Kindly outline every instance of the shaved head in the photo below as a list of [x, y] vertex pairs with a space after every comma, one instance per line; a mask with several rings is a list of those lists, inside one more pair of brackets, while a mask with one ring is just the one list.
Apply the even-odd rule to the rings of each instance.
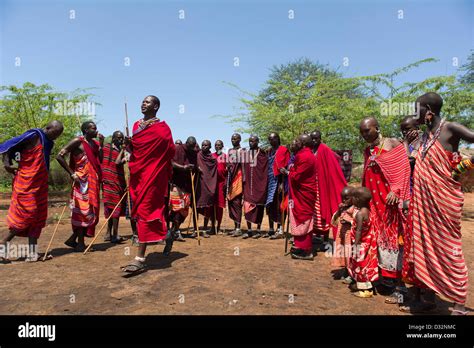
[[376, 118], [371, 116], [370, 117], [366, 117], [360, 121], [360, 127], [362, 127], [364, 125], [368, 125], [372, 126], [379, 127], [379, 124]]
[[416, 103], [417, 106], [418, 104], [421, 108], [425, 108], [428, 110], [432, 111], [435, 115], [439, 115], [442, 107], [443, 105], [443, 100], [439, 94], [433, 92], [429, 92], [417, 98]]
[[202, 143], [201, 148], [202, 152], [206, 154], [210, 152], [211, 146], [211, 141], [209, 140], [206, 140], [202, 141]]
[[352, 191], [353, 203], [357, 208], [368, 207], [371, 199], [372, 199], [372, 195], [370, 190], [366, 187], [356, 187], [358, 188], [354, 188], [353, 193]]
[[254, 140], [259, 141], [259, 137], [256, 135], [251, 135], [249, 139], [253, 139]]
[[375, 117], [367, 117], [363, 119], [362, 119], [360, 123], [359, 129], [361, 135], [367, 143], [372, 143], [379, 138], [380, 133], [379, 124]]
[[269, 142], [272, 147], [276, 149], [277, 148], [279, 147], [281, 143], [279, 134], [275, 132], [273, 132], [269, 134], [268, 139]]
[[240, 147], [241, 137], [241, 135], [237, 133], [234, 133], [231, 137], [231, 142], [234, 147], [235, 148]]
[[48, 139], [52, 140], [52, 141], [59, 137], [59, 136], [63, 133], [64, 129], [63, 123], [57, 120], [53, 120], [46, 125], [43, 130], [45, 133]]
[[259, 137], [255, 135], [251, 135], [249, 139], [249, 145], [250, 149], [257, 149], [258, 147], [259, 141]]
[[313, 145], [312, 139], [310, 135], [308, 134], [303, 134], [298, 137], [300, 141], [302, 146], [305, 147], [312, 147]]
[[159, 98], [153, 95], [148, 95], [150, 96], [146, 96], [148, 97], [153, 101], [154, 105], [157, 105], [159, 110], [160, 107], [160, 103], [161, 105]]

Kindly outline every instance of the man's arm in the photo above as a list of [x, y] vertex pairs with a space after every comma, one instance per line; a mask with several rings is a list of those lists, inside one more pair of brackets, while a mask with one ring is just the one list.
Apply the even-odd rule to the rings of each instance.
[[126, 162], [125, 155], [125, 148], [123, 147], [121, 147], [121, 149], [119, 153], [115, 162], [116, 165], [121, 165], [125, 163]]
[[174, 170], [175, 169], [185, 171], [192, 170], [194, 169], [194, 165], [192, 164], [185, 165], [181, 165], [172, 160], [172, 165]]
[[11, 159], [8, 151], [3, 154], [3, 163], [6, 171], [14, 175], [16, 175], [18, 168], [14, 167], [13, 164], [12, 159]]
[[[30, 148], [40, 141], [38, 136], [34, 136], [28, 139], [24, 140], [3, 154], [3, 163], [6, 171], [14, 175], [17, 173], [18, 169], [17, 167], [13, 166], [13, 160], [10, 156], [10, 154], [14, 154], [19, 153], [21, 157], [21, 152], [26, 148]], [[16, 161], [20, 161], [18, 160], [16, 159]]]
[[463, 140], [469, 143], [474, 143], [474, 131], [469, 129], [461, 124], [460, 124], [456, 122], [450, 122], [449, 124], [449, 128], [452, 132], [454, 136], [460, 140]]
[[356, 215], [355, 217], [356, 221], [356, 225], [355, 242], [356, 245], [359, 245], [361, 241], [362, 229], [364, 218], [363, 214], [360, 210]]
[[[469, 143], [474, 143], [474, 131], [466, 127], [459, 123], [455, 122], [450, 122], [449, 125], [449, 130], [451, 131], [455, 138], [456, 143], [457, 143], [461, 140], [463, 140]], [[473, 155], [470, 159], [471, 162], [474, 163], [474, 157]]]
[[81, 143], [81, 139], [77, 137], [72, 140], [62, 149], [61, 149], [56, 158], [59, 163], [71, 177], [73, 177], [75, 181], [78, 181], [73, 176], [75, 175], [75, 171], [70, 168], [65, 159], [66, 154], [71, 154], [73, 151], [78, 149]]

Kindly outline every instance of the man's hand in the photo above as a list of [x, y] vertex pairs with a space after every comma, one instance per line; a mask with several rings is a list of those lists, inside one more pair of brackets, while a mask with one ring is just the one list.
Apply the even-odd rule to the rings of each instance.
[[341, 202], [338, 207], [338, 211], [341, 213], [348, 208], [345, 204]]
[[418, 130], [414, 129], [412, 129], [407, 133], [406, 138], [409, 144], [413, 142], [418, 136]]
[[71, 175], [71, 177], [73, 180], [75, 184], [80, 184], [80, 180], [78, 175], [75, 173]]
[[394, 205], [398, 204], [399, 198], [391, 191], [387, 194], [386, 199], [386, 204], [389, 205]]
[[101, 148], [102, 147], [104, 146], [104, 142], [105, 138], [101, 133], [98, 133], [98, 137]]
[[18, 168], [11, 165], [9, 165], [5, 164], [4, 166], [6, 171], [11, 174], [16, 175], [18, 171]]
[[131, 143], [131, 138], [129, 136], [125, 136], [124, 139], [124, 146], [129, 146]]

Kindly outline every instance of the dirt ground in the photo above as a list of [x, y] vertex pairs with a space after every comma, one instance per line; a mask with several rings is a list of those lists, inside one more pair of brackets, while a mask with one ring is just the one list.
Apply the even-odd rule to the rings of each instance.
[[[348, 288], [339, 280], [334, 280], [329, 258], [320, 252], [313, 262], [294, 260], [284, 254], [284, 240], [252, 239], [243, 240], [221, 235], [202, 240], [199, 247], [197, 240], [189, 239], [185, 242], [175, 242], [171, 255], [167, 258], [162, 255], [163, 245], [149, 246], [147, 261], [150, 270], [131, 278], [123, 278], [120, 270], [136, 253], [129, 240], [121, 246], [103, 242], [103, 232], [95, 244], [96, 251], [87, 254], [75, 253], [63, 244], [71, 230], [67, 215], [61, 223], [52, 245], [53, 259], [45, 262], [28, 263], [18, 260], [10, 264], [0, 265], [0, 314], [198, 314], [279, 314], [332, 315], [376, 314], [401, 315], [397, 305], [384, 304], [385, 295], [380, 294], [370, 299], [360, 299], [352, 296]], [[465, 195], [465, 205], [462, 224], [463, 238], [463, 249], [469, 270], [474, 269], [474, 193]], [[53, 217], [63, 209], [59, 205], [66, 198], [52, 197], [49, 212], [51, 217], [39, 241], [40, 252], [44, 252], [54, 229], [55, 224]], [[5, 218], [9, 200], [3, 198], [0, 202], [0, 237], [7, 233]], [[451, 304], [437, 297], [438, 308], [432, 314], [449, 314], [448, 308]], [[471, 311], [474, 307], [474, 294], [473, 277], [471, 271], [467, 306]], [[120, 234], [131, 235], [131, 230], [127, 221], [121, 219]], [[26, 243], [26, 238], [16, 238], [14, 243]], [[225, 217], [225, 227], [230, 228], [230, 220]]]

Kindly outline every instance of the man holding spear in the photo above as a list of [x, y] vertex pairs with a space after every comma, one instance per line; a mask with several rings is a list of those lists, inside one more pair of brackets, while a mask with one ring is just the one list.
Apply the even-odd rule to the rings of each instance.
[[190, 205], [192, 204], [193, 214], [192, 218], [194, 230], [192, 237], [197, 237], [197, 221], [198, 217], [195, 211], [194, 198], [194, 193], [199, 182], [197, 182], [193, 189], [191, 177], [196, 174], [198, 170], [197, 160], [198, 156], [197, 143], [195, 137], [189, 136], [184, 144], [176, 145], [175, 150], [175, 154], [172, 162], [173, 168], [172, 186], [170, 194], [171, 216], [173, 224], [173, 233], [177, 241], [184, 241], [180, 231], [180, 226], [184, 221], [188, 214]]
[[130, 191], [132, 203], [132, 218], [136, 219], [139, 244], [137, 256], [126, 266], [122, 268], [123, 272], [131, 275], [146, 270], [145, 253], [148, 244], [162, 241], [166, 239], [165, 253], [169, 253], [172, 246], [172, 240], [167, 232], [165, 196], [168, 192], [168, 183], [172, 173], [172, 162], [175, 152], [175, 147], [170, 129], [166, 122], [155, 117], [160, 107], [160, 100], [155, 96], [149, 95], [142, 101], [141, 110], [144, 117], [134, 123], [132, 130], [132, 138], [126, 137], [125, 144], [129, 146], [131, 154], [129, 165], [130, 171]]

